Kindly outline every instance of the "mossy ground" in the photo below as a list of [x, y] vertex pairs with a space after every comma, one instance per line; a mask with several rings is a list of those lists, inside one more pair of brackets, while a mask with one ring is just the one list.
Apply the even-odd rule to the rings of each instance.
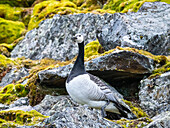
[[1, 89], [0, 94], [0, 103], [2, 103], [9, 104], [14, 101], [18, 98], [20, 97], [24, 97], [27, 96], [27, 95], [29, 91], [29, 89], [25, 86], [27, 85], [17, 84], [10, 84]]
[[33, 3], [35, 0], [1, 0], [0, 3], [1, 4], [8, 4], [13, 7], [30, 7]]
[[0, 43], [5, 43], [9, 44], [11, 43], [18, 38], [21, 37], [22, 34], [25, 30], [25, 26], [22, 22], [14, 21], [6, 20], [2, 18], [0, 18]]
[[27, 111], [27, 112], [20, 110], [10, 110], [8, 111], [0, 111], [0, 127], [3, 128], [15, 127], [24, 126], [22, 125], [30, 126], [42, 121], [49, 116], [45, 116], [41, 114], [35, 110]]

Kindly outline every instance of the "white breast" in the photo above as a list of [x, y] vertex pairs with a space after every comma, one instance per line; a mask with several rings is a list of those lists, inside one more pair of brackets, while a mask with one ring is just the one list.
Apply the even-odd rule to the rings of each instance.
[[[94, 108], [98, 108], [99, 109], [106, 104], [106, 100], [105, 102], [103, 95], [104, 96], [103, 92], [100, 89], [97, 85], [97, 84], [93, 82], [90, 78], [88, 74], [82, 74], [84, 75], [80, 75], [74, 78], [68, 83], [66, 83], [66, 87], [67, 91], [73, 100], [79, 103], [84, 105], [85, 104], [90, 107]], [[106, 108], [105, 110], [108, 111], [112, 112], [119, 113], [119, 112], [115, 106], [114, 107], [113, 103], [110, 103]], [[101, 99], [101, 100], [98, 99], [102, 98]]]
[[66, 83], [66, 89], [69, 94], [70, 95], [72, 99], [81, 104], [87, 104], [89, 100], [88, 97], [88, 95], [87, 95], [89, 91], [90, 88], [88, 82], [90, 80], [90, 76], [89, 78], [88, 74], [82, 74], [84, 75], [80, 75], [74, 78], [68, 83]]

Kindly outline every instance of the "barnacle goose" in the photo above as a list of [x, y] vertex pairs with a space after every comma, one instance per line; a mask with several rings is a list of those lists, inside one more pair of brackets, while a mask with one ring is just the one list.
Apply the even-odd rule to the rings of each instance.
[[101, 109], [101, 113], [103, 117], [107, 117], [106, 111], [107, 112], [112, 113], [114, 114], [114, 118], [119, 119], [121, 118], [119, 117], [123, 117], [131, 119], [136, 118], [136, 117], [131, 111], [129, 107], [119, 98], [118, 97], [115, 92], [111, 91], [111, 90], [106, 83], [101, 80], [97, 77], [93, 75], [88, 73], [85, 71], [84, 60], [84, 39], [83, 35], [79, 34], [76, 34], [73, 38], [74, 41], [78, 43], [79, 51], [78, 56], [73, 67], [71, 72], [68, 77], [66, 81], [66, 90], [73, 100], [81, 104], [86, 105], [89, 107], [94, 108]]

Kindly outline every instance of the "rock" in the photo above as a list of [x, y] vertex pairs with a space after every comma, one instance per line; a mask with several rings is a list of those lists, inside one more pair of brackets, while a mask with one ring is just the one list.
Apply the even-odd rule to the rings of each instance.
[[170, 111], [170, 91], [169, 93], [170, 87], [170, 72], [168, 72], [161, 74], [161, 75], [151, 79], [145, 79], [141, 81], [141, 85], [139, 93], [139, 100], [141, 101], [140, 105], [143, 110], [147, 112], [151, 117], [156, 116], [154, 115], [159, 114], [166, 111]]
[[9, 105], [10, 108], [19, 107], [23, 107], [24, 105], [27, 106], [29, 105], [29, 102], [28, 97], [22, 97], [17, 100], [13, 102], [15, 103]]
[[9, 72], [3, 77], [1, 82], [0, 85], [1, 86], [5, 86], [12, 83], [13, 82], [15, 82], [21, 79], [21, 78], [26, 76], [29, 75], [28, 70], [27, 69], [23, 67], [24, 68], [19, 69], [19, 70], [15, 68], [13, 69]]
[[[24, 56], [31, 59], [41, 59], [46, 57], [51, 58], [62, 61], [72, 59], [76, 55], [78, 50], [75, 44], [72, 42], [71, 37], [77, 33], [83, 33], [85, 36], [85, 43], [92, 42], [90, 41], [96, 40], [96, 31], [98, 31], [97, 37], [105, 50], [109, 50], [115, 48], [116, 46], [129, 47], [141, 48], [150, 51], [151, 53], [168, 55], [170, 54], [168, 51], [170, 48], [168, 41], [169, 41], [169, 29], [170, 23], [169, 19], [170, 5], [162, 6], [166, 3], [152, 3], [156, 5], [156, 9], [151, 9], [154, 11], [133, 13], [121, 14], [117, 13], [113, 14], [106, 14], [102, 15], [92, 14], [85, 14], [65, 15], [61, 16], [56, 14], [52, 19], [48, 19], [43, 21], [39, 24], [39, 27], [28, 32], [25, 37], [14, 49], [11, 53], [11, 57], [19, 57]], [[159, 11], [160, 7], [164, 9], [164, 11]], [[165, 47], [160, 47], [160, 45], [163, 46]], [[144, 7], [147, 3], [143, 5]]]
[[140, 49], [143, 49], [150, 52], [154, 54], [157, 54], [170, 55], [170, 45], [169, 40], [170, 42], [170, 35], [169, 37], [170, 31], [170, 14], [169, 16], [170, 10], [170, 5], [165, 3], [157, 2], [152, 3], [146, 2], [142, 5], [142, 6], [137, 13], [136, 13], [118, 14], [120, 13], [115, 14], [113, 18], [99, 30], [97, 36], [100, 43], [101, 43], [105, 50], [109, 50], [115, 48], [116, 46], [127, 47], [132, 47]]
[[46, 96], [42, 102], [38, 105], [37, 105], [33, 108], [42, 113], [46, 115], [50, 115], [51, 116], [43, 121], [43, 122], [36, 125], [34, 126], [45, 127], [55, 127], [53, 128], [68, 127], [76, 128], [83, 127], [97, 127], [95, 128], [101, 127], [106, 128], [104, 127], [113, 128], [119, 128], [121, 127], [113, 122], [111, 122], [106, 120], [101, 117], [100, 110], [92, 109], [88, 108], [85, 106], [79, 105], [71, 100], [69, 96], [52, 96], [46, 95]]
[[[135, 94], [138, 90], [138, 84], [141, 79], [146, 75], [150, 73], [153, 69], [154, 62], [152, 59], [148, 58], [145, 56], [137, 53], [124, 50], [116, 50], [112, 52], [103, 56], [98, 57], [87, 62], [85, 62], [85, 67], [88, 72], [99, 77], [103, 79], [112, 86], [114, 86], [120, 92], [125, 96], [130, 96], [135, 95]], [[53, 91], [54, 93], [54, 89], [55, 87], [57, 93], [62, 94], [64, 93], [62, 89], [65, 89], [65, 81], [73, 66], [73, 64], [72, 64], [53, 69], [40, 71], [38, 74], [39, 77], [38, 82], [40, 83], [39, 87], [40, 87], [45, 91], [50, 91], [50, 87], [52, 91], [52, 92], [46, 94], [52, 94]]]
[[10, 106], [0, 103], [0, 111], [10, 108], [8, 107]]
[[45, 57], [63, 61], [64, 60], [71, 59], [78, 53], [78, 49], [75, 43], [71, 40], [72, 36], [76, 34], [78, 32], [83, 33], [85, 36], [85, 41], [86, 45], [89, 41], [96, 40], [96, 34], [95, 34], [97, 27], [100, 27], [107, 22], [113, 17], [110, 13], [104, 16], [92, 14], [76, 14], [74, 15], [63, 15], [65, 16], [55, 15], [52, 19], [48, 19], [43, 21], [39, 24], [39, 28], [34, 29], [28, 32], [25, 37], [14, 49], [11, 53], [12, 58], [13, 57], [19, 57], [24, 56], [27, 58], [36, 59], [40, 59], [45, 58]]
[[169, 128], [170, 126], [170, 111], [166, 111], [168, 112], [164, 112], [152, 118], [153, 122], [152, 122], [145, 127], [143, 128]]

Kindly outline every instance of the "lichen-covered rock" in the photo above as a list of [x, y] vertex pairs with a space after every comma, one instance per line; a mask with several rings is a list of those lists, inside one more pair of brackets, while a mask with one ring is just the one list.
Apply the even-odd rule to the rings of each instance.
[[170, 111], [170, 92], [169, 93], [170, 87], [170, 72], [166, 72], [158, 76], [151, 79], [145, 79], [141, 81], [141, 85], [139, 93], [139, 100], [141, 101], [140, 105], [143, 109], [145, 111], [152, 117], [156, 115], [166, 111]]
[[62, 127], [76, 127], [74, 128], [83, 127], [98, 127], [107, 128], [105, 127], [112, 128], [120, 128], [120, 126], [114, 123], [103, 119], [100, 113], [100, 110], [92, 109], [90, 109], [84, 106], [78, 104], [72, 101], [69, 96], [49, 96], [48, 94], [40, 104], [35, 106], [34, 109], [35, 109], [41, 113], [51, 116], [43, 121], [43, 122], [36, 125], [34, 126], [49, 127], [59, 128]]
[[[113, 19], [108, 22], [99, 30], [97, 36], [100, 43], [101, 43], [105, 50], [109, 50], [116, 47], [116, 46], [127, 47], [133, 47], [143, 49], [150, 52], [154, 54], [159, 54], [170, 55], [170, 42], [169, 44], [170, 39], [169, 34], [170, 20], [170, 5], [169, 5], [165, 3], [158, 2], [150, 3], [146, 2], [142, 5], [141, 10], [140, 10], [136, 13], [119, 14], [115, 14]], [[144, 9], [144, 8], [148, 8], [149, 9]]]
[[22, 22], [14, 21], [6, 20], [2, 18], [0, 18], [0, 43], [5, 43], [9, 44], [13, 42], [15, 40], [20, 37], [25, 30], [25, 26]]
[[170, 126], [170, 111], [165, 111], [167, 112], [164, 112], [152, 118], [153, 122], [152, 122], [143, 128], [169, 128]]

